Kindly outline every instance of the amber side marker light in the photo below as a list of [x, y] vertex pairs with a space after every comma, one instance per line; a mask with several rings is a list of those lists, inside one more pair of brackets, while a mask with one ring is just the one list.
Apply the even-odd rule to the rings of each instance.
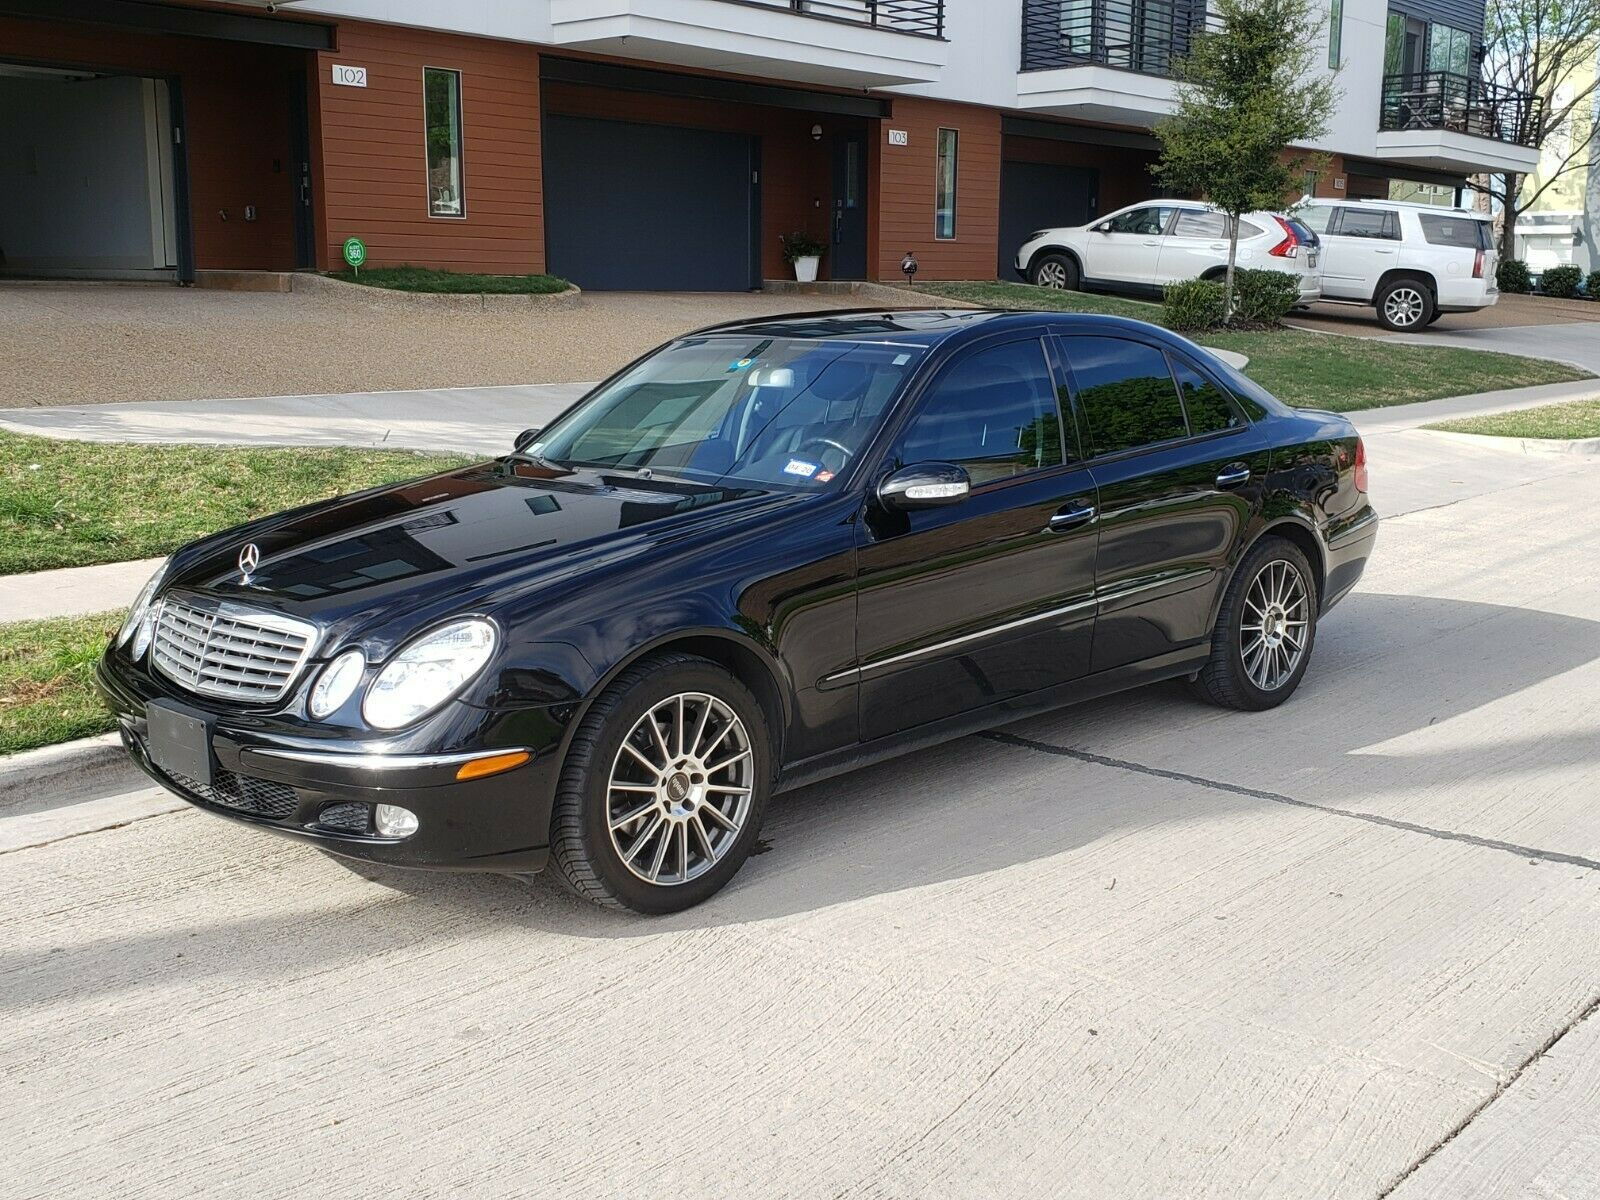
[[456, 774], [456, 781], [466, 781], [499, 774], [517, 768], [530, 760], [531, 754], [525, 750], [475, 759], [461, 765]]

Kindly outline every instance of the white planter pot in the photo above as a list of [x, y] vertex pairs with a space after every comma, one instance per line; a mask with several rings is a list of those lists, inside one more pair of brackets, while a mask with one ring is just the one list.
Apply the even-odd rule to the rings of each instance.
[[820, 260], [820, 256], [807, 256], [796, 259], [793, 264], [797, 282], [812, 282], [816, 280]]

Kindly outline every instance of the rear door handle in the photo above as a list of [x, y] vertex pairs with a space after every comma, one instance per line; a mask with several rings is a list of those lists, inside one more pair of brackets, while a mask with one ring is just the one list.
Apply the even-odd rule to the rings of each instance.
[[1084, 502], [1074, 501], [1065, 506], [1051, 517], [1048, 524], [1050, 530], [1059, 531], [1075, 527], [1093, 520], [1097, 513], [1096, 506]]
[[1243, 464], [1231, 464], [1222, 471], [1216, 478], [1216, 486], [1224, 489], [1233, 488], [1243, 484], [1248, 481], [1251, 475], [1251, 471], [1249, 467]]

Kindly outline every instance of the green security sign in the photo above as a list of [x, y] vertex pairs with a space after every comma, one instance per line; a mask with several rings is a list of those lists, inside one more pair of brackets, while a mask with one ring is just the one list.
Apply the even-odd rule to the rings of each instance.
[[345, 262], [353, 269], [357, 269], [364, 264], [367, 258], [367, 248], [364, 242], [356, 237], [350, 237], [344, 241], [342, 249]]

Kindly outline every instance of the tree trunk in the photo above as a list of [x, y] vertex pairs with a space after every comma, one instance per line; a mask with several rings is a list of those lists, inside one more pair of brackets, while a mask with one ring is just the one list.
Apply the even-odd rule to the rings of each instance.
[[1230, 213], [1229, 222], [1229, 245], [1225, 281], [1224, 309], [1223, 324], [1231, 324], [1234, 310], [1235, 270], [1239, 224], [1239, 215]]

